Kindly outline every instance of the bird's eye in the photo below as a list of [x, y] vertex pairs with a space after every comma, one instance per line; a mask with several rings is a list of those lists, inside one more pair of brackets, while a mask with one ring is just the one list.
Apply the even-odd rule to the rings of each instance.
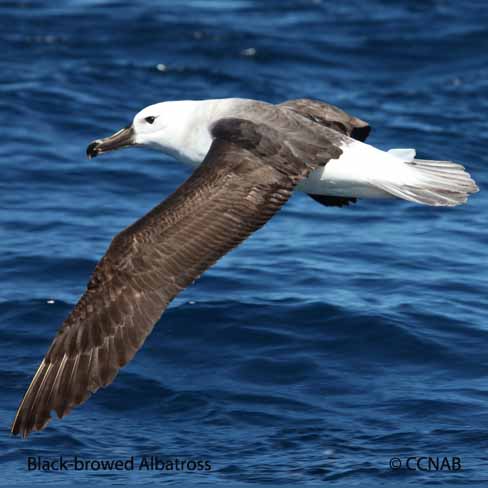
[[153, 124], [156, 119], [156, 117], [154, 116], [149, 116], [144, 119], [147, 123], [152, 124]]

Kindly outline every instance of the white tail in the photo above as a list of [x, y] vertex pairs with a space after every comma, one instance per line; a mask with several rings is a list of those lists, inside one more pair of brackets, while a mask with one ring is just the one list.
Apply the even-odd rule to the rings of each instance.
[[376, 182], [377, 186], [396, 197], [419, 203], [436, 206], [456, 206], [466, 202], [469, 194], [480, 191], [476, 184], [462, 165], [447, 161], [440, 161], [415, 159], [415, 150], [409, 149], [394, 149], [387, 152], [404, 161], [409, 170], [408, 180], [400, 184], [389, 181]]
[[342, 155], [337, 159], [330, 160], [324, 167], [313, 171], [307, 179], [298, 185], [296, 189], [317, 195], [368, 198], [382, 198], [395, 197], [422, 204], [438, 206], [453, 206], [465, 203], [469, 194], [477, 192], [478, 187], [461, 165], [447, 161], [434, 161], [415, 159], [415, 149], [394, 149], [383, 151], [365, 143], [350, 139], [342, 147]]

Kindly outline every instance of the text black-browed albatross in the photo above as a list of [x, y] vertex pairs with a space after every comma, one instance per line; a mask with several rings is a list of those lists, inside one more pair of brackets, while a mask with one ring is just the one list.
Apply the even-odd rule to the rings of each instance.
[[136, 115], [131, 125], [105, 139], [94, 141], [87, 149], [89, 158], [121, 147], [138, 146], [154, 147], [198, 168], [174, 193], [139, 220], [117, 235], [96, 268], [85, 292], [58, 332], [37, 371], [20, 405], [11, 432], [26, 436], [33, 430], [44, 429], [54, 409], [61, 418], [100, 388], [111, 383], [119, 370], [134, 356], [171, 300], [220, 258], [268, 221], [289, 198], [294, 188], [304, 191], [322, 204], [341, 206], [367, 197], [395, 197], [430, 205], [451, 206], [464, 203], [470, 193], [477, 191], [476, 185], [462, 166], [450, 162], [417, 160], [414, 150], [393, 150], [385, 152], [364, 143], [370, 129], [368, 124], [328, 104], [306, 99], [291, 101], [278, 105], [242, 99], [166, 102], [147, 107]]

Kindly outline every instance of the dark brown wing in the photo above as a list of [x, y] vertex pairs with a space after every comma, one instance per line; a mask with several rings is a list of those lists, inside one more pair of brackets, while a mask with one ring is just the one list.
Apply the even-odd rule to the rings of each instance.
[[292, 110], [307, 118], [319, 124], [333, 129], [339, 132], [347, 135], [357, 140], [364, 142], [370, 133], [371, 128], [368, 123], [356, 117], [352, 116], [335, 106], [321, 101], [303, 98], [305, 99], [301, 99], [291, 100], [277, 105], [280, 107]]
[[[335, 106], [321, 101], [303, 98], [289, 101], [280, 104], [277, 106], [291, 110], [323, 126], [328, 127], [357, 140], [364, 142], [370, 133], [371, 128], [368, 123], [356, 117], [352, 116]], [[356, 203], [357, 199], [353, 197], [341, 197], [310, 194], [308, 195], [317, 202], [323, 205], [341, 207], [349, 205], [351, 203]]]
[[[80, 404], [99, 388], [111, 383], [121, 367], [134, 356], [171, 300], [221, 257], [259, 228], [287, 201], [296, 183], [318, 166], [318, 161], [305, 163], [295, 157], [283, 137], [269, 127], [237, 119], [223, 119], [213, 129], [214, 141], [204, 162], [176, 192], [141, 219], [115, 237], [105, 255], [98, 264], [85, 293], [63, 324], [36, 373], [21, 403], [12, 427], [12, 433], [26, 436], [33, 430], [42, 430], [48, 422], [53, 409], [61, 418], [75, 406]], [[331, 154], [340, 154], [340, 150], [332, 148]], [[325, 140], [319, 152], [328, 146]]]

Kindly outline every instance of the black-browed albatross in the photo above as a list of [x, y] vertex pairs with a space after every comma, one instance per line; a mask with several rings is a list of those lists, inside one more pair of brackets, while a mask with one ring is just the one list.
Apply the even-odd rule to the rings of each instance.
[[37, 371], [18, 409], [11, 431], [26, 437], [32, 430], [42, 430], [48, 422], [53, 409], [61, 418], [100, 388], [111, 383], [120, 369], [134, 356], [171, 300], [220, 258], [268, 221], [288, 199], [294, 189], [304, 191], [322, 204], [340, 206], [355, 202], [357, 198], [396, 197], [427, 205], [454, 206], [465, 202], [469, 194], [478, 191], [477, 186], [461, 165], [446, 161], [415, 160], [415, 150], [401, 149], [382, 151], [364, 143], [371, 129], [367, 123], [323, 102], [305, 99], [295, 100], [276, 105], [245, 99], [223, 99], [217, 100], [164, 102], [147, 107], [137, 114], [129, 126], [104, 139], [94, 141], [87, 148], [88, 158], [123, 147], [138, 146], [154, 147], [198, 168], [174, 193], [139, 220], [115, 236], [108, 250], [98, 264], [82, 297], [62, 325]]

